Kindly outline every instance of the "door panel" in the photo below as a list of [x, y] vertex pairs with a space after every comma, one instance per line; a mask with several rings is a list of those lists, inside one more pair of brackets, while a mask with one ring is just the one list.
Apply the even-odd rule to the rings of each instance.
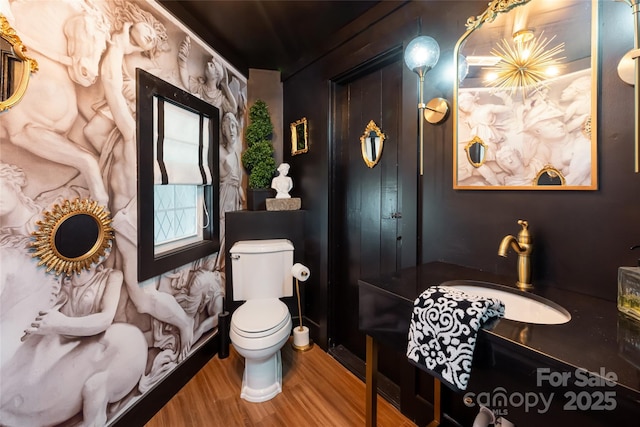
[[[399, 235], [401, 216], [399, 212], [398, 152], [400, 132], [400, 120], [402, 63], [400, 58], [375, 69], [369, 68], [366, 74], [356, 75], [350, 80], [335, 86], [334, 142], [333, 203], [331, 208], [332, 222], [333, 262], [332, 299], [333, 303], [332, 342], [337, 345], [342, 345], [361, 359], [365, 357], [365, 337], [358, 329], [358, 279], [393, 271], [399, 267], [401, 240]], [[379, 164], [370, 169], [362, 159], [360, 138], [370, 120], [374, 121], [386, 136]], [[384, 357], [381, 353], [381, 368], [384, 372]]]

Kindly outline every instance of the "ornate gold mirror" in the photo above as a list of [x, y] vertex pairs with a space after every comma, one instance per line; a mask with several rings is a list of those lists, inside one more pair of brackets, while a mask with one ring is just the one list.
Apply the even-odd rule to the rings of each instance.
[[32, 245], [36, 250], [31, 256], [40, 258], [38, 265], [45, 265], [47, 273], [53, 270], [56, 275], [64, 272], [67, 276], [73, 273], [80, 273], [83, 268], [87, 270], [110, 250], [113, 234], [110, 215], [103, 207], [98, 205], [96, 201], [75, 199], [74, 201], [65, 200], [61, 205], [55, 204], [51, 211], [44, 211], [42, 220], [37, 221], [38, 229], [32, 233], [35, 239]]
[[539, 172], [534, 181], [534, 185], [545, 186], [561, 186], [565, 185], [565, 178], [560, 171], [555, 168], [551, 166], [547, 165]]
[[363, 134], [360, 138], [362, 156], [365, 163], [369, 168], [373, 168], [380, 160], [382, 153], [385, 136], [372, 119], [368, 124]]
[[467, 154], [467, 158], [471, 165], [477, 168], [481, 166], [485, 163], [487, 146], [480, 137], [476, 136], [466, 145], [465, 150]]
[[[453, 108], [454, 126], [454, 188], [458, 189], [597, 190], [597, 33], [598, 0], [493, 0], [482, 14], [470, 17], [466, 24], [467, 30], [456, 43], [454, 58], [458, 76], [455, 83]], [[565, 179], [562, 184], [537, 185], [537, 178], [547, 175], [547, 165]], [[471, 149], [476, 150], [477, 157], [471, 155]]]
[[292, 145], [291, 150], [292, 155], [302, 154], [308, 152], [308, 138], [307, 119], [303, 117], [303, 118], [295, 122], [291, 123], [290, 127], [291, 133], [291, 141]]
[[24, 94], [27, 88], [30, 74], [37, 71], [38, 67], [37, 62], [25, 55], [26, 49], [17, 35], [15, 31], [9, 24], [4, 15], [0, 14], [0, 54], [1, 58], [0, 65], [0, 112], [7, 110], [18, 102]]

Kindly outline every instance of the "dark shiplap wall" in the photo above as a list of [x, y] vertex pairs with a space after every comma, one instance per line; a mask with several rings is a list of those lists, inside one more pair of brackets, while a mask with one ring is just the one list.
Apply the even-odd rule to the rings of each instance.
[[[618, 29], [632, 24], [631, 8], [620, 2], [602, 2], [599, 26], [600, 73], [599, 77], [598, 158], [599, 189], [595, 191], [463, 191], [452, 189], [452, 162], [453, 124], [451, 118], [441, 126], [425, 125], [425, 182], [421, 200], [423, 207], [423, 261], [442, 260], [515, 277], [517, 256], [511, 252], [506, 260], [497, 255], [498, 244], [504, 235], [518, 233], [517, 219], [528, 219], [534, 240], [533, 281], [538, 286], [554, 286], [611, 300], [617, 297], [617, 266], [635, 264], [636, 257], [629, 249], [632, 244], [640, 244], [640, 175], [633, 172], [633, 90], [618, 78], [615, 66], [634, 41], [621, 38]], [[308, 316], [321, 325], [321, 344], [327, 337], [331, 292], [328, 271], [332, 243], [329, 239], [331, 203], [330, 193], [331, 107], [329, 103], [330, 79], [395, 46], [407, 44], [416, 35], [417, 17], [421, 17], [423, 33], [438, 39], [441, 49], [441, 61], [427, 76], [425, 100], [440, 95], [452, 100], [452, 88], [442, 76], [447, 61], [451, 61], [454, 46], [469, 16], [481, 14], [487, 1], [418, 1], [403, 6], [348, 40], [330, 53], [284, 82], [284, 123], [305, 115], [309, 119], [310, 153], [288, 159], [308, 216], [305, 232], [307, 255], [312, 271], [319, 271], [311, 279]], [[406, 156], [400, 160], [400, 169], [406, 184], [403, 188], [403, 262], [408, 266], [415, 258], [415, 250], [411, 245], [418, 222], [415, 216], [415, 160], [417, 77], [405, 68], [403, 87], [403, 104], [402, 145], [406, 147]]]

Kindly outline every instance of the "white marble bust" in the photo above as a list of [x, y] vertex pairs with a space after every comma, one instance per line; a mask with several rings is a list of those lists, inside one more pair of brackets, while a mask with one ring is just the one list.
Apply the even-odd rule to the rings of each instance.
[[287, 175], [291, 166], [287, 163], [282, 163], [277, 168], [279, 175], [273, 178], [272, 182], [271, 187], [277, 191], [275, 199], [280, 199], [291, 198], [289, 192], [293, 187], [293, 182], [291, 178], [287, 176]]

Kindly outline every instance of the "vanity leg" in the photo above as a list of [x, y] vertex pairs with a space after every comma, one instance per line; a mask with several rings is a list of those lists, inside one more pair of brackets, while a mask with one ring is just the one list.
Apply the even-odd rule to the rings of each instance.
[[367, 334], [366, 339], [366, 427], [375, 427], [377, 424], [377, 389], [378, 357], [378, 345], [375, 339]]
[[434, 389], [433, 416], [434, 420], [429, 423], [427, 427], [436, 427], [440, 425], [441, 419], [441, 384], [440, 379], [434, 378]]

